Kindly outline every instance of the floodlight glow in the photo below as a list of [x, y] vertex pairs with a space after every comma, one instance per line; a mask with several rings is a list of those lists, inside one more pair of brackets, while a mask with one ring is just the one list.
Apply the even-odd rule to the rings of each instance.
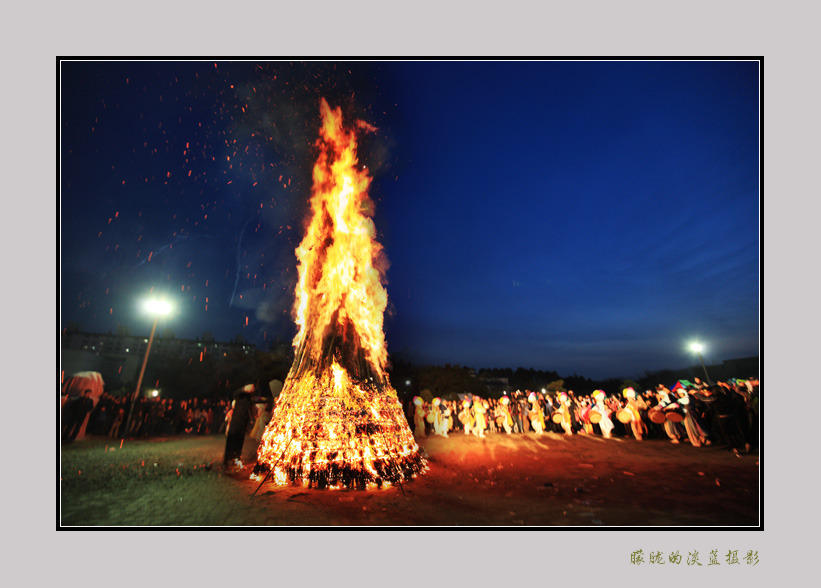
[[166, 315], [170, 313], [171, 309], [171, 305], [167, 302], [163, 300], [157, 300], [153, 299], [145, 302], [144, 307], [146, 311], [152, 314], [159, 315]]
[[[123, 428], [122, 436], [123, 440], [130, 430], [130, 425], [136, 402], [141, 390], [141, 387], [153, 339], [161, 316], [168, 315], [172, 310], [171, 304], [164, 300], [150, 299], [143, 302], [143, 309], [154, 317], [153, 324], [149, 337], [146, 341], [146, 349], [135, 390], [132, 396], [131, 405], [125, 424]], [[156, 398], [159, 394], [159, 390], [154, 390], [151, 395]]]
[[703, 350], [703, 346], [699, 343], [692, 343], [690, 346], [691, 350], [697, 353], [699, 353]]

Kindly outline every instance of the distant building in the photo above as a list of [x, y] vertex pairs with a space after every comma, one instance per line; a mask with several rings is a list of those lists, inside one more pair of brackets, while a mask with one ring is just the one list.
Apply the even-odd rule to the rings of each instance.
[[[73, 374], [82, 371], [97, 371], [102, 374], [107, 387], [117, 387], [134, 381], [144, 358], [149, 337], [130, 335], [126, 329], [118, 329], [117, 334], [85, 333], [75, 329], [66, 329], [61, 335], [61, 383]], [[227, 357], [234, 354], [254, 355], [257, 347], [240, 336], [229, 342], [216, 342], [209, 333], [205, 333], [202, 339], [180, 339], [155, 335], [150, 354], [153, 359], [171, 355], [184, 359], [189, 358], [199, 359], [207, 354], [219, 357]]]

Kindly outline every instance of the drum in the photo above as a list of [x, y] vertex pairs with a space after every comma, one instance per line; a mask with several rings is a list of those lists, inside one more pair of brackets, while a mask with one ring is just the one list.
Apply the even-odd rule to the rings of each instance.
[[590, 423], [594, 424], [598, 424], [602, 419], [602, 417], [601, 413], [596, 410], [591, 410], [589, 414], [589, 419]]
[[551, 417], [552, 421], [556, 424], [561, 424], [563, 421], [563, 412], [559, 411], [557, 411], [553, 413]]
[[662, 424], [665, 422], [666, 418], [665, 414], [660, 410], [655, 408], [648, 411], [648, 415], [651, 421], [656, 424]]
[[624, 424], [628, 424], [628, 423], [632, 422], [632, 413], [628, 410], [623, 408], [618, 411], [616, 416], [619, 421]]
[[670, 421], [676, 423], [681, 423], [684, 419], [684, 415], [678, 411], [673, 410], [665, 413], [666, 419]]

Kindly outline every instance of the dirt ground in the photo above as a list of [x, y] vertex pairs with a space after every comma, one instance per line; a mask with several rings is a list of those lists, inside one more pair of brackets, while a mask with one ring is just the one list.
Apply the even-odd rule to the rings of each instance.
[[217, 436], [169, 438], [120, 443], [102, 439], [90, 439], [62, 447], [58, 527], [109, 526], [190, 526], [328, 526], [519, 527], [523, 526], [664, 527], [755, 527], [759, 525], [759, 458], [756, 454], [738, 455], [718, 447], [695, 448], [655, 438], [639, 442], [631, 438], [606, 439], [582, 435], [567, 437], [553, 433], [516, 435], [490, 434], [484, 439], [457, 433], [448, 438], [429, 437], [418, 440], [428, 460], [428, 472], [402, 485], [376, 490], [315, 490], [300, 486], [279, 486], [250, 480], [254, 448], [246, 441], [243, 468], [225, 472], [221, 464], [225, 437]]

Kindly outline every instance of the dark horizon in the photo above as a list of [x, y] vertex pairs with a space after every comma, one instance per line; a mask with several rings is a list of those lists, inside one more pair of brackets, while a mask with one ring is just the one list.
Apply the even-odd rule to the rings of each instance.
[[[598, 382], [617, 380], [641, 380], [663, 372], [701, 372], [702, 366], [698, 364], [667, 366], [651, 370], [644, 370], [631, 374], [613, 374], [594, 378], [582, 373], [562, 373], [555, 369], [541, 368], [525, 365], [494, 366], [486, 365], [467, 365], [446, 361], [436, 364], [415, 362], [404, 351], [389, 353], [388, 362], [388, 374], [394, 373], [397, 362], [408, 365], [415, 369], [425, 368], [448, 367], [472, 369], [477, 376], [484, 372], [497, 371], [510, 371], [515, 373], [520, 370], [544, 373], [555, 373], [560, 379], [577, 378]], [[267, 348], [258, 348], [254, 342], [245, 341], [243, 335], [239, 334], [234, 337], [224, 340], [215, 338], [214, 342], [219, 344], [234, 343], [250, 343], [256, 347], [257, 352], [264, 353], [275, 352], [274, 346], [287, 347], [287, 354], [292, 361], [293, 346], [287, 341], [269, 342]], [[725, 358], [712, 363], [706, 363], [707, 369], [711, 371], [718, 369], [725, 371], [726, 364], [755, 360], [760, 363], [759, 355], [743, 357]], [[75, 328], [77, 332], [86, 335], [116, 335], [114, 331], [100, 332], [87, 332], [82, 330], [82, 325], [72, 324], [67, 328]], [[207, 332], [191, 338], [178, 336], [170, 329], [176, 340], [200, 341]], [[759, 377], [758, 368], [752, 373], [734, 373], [731, 377], [747, 378], [748, 377]], [[143, 334], [133, 333], [128, 329], [127, 336], [140, 337], [148, 337], [148, 333]], [[158, 329], [155, 338], [164, 338], [167, 331]]]

